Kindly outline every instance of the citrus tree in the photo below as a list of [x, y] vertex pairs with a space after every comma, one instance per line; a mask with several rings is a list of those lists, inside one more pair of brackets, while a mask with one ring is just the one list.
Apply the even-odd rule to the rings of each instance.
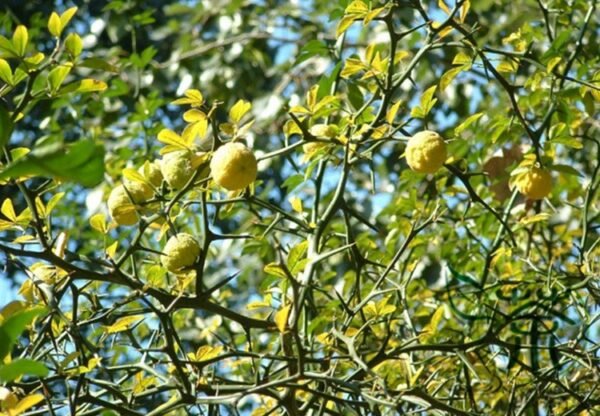
[[600, 200], [600, 123], [600, 16], [596, 0], [470, 0], [202, 1], [8, 2], [0, 13], [0, 253], [4, 304], [0, 313], [0, 415], [280, 415], [593, 415], [600, 411]]

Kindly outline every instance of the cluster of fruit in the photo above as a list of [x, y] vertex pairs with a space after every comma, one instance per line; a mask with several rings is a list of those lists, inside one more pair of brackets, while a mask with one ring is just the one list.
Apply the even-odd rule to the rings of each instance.
[[[207, 153], [181, 150], [165, 154], [161, 160], [153, 162], [147, 162], [136, 171], [129, 169], [124, 171], [122, 184], [117, 185], [110, 194], [107, 203], [109, 212], [113, 220], [120, 225], [133, 225], [139, 222], [140, 214], [151, 214], [156, 211], [158, 200], [154, 197], [161, 192], [178, 191], [188, 186], [192, 186], [196, 179], [205, 179], [207, 174], [204, 163], [207, 159]], [[229, 191], [243, 190], [256, 180], [257, 172], [257, 160], [251, 150], [240, 142], [228, 142], [219, 147], [210, 157], [210, 174], [213, 182]], [[193, 265], [201, 250], [199, 243], [191, 234], [179, 233], [169, 239], [162, 252], [161, 263], [169, 271], [176, 272]]]
[[[411, 137], [408, 142], [405, 153], [407, 162], [409, 166], [413, 171], [421, 173], [434, 173], [442, 167], [447, 157], [447, 150], [445, 141], [439, 134], [433, 131], [422, 131]], [[548, 171], [538, 166], [532, 166], [521, 171], [515, 175], [514, 184], [518, 191], [526, 197], [532, 200], [539, 200], [544, 198], [552, 191], [552, 177]]]
[[[230, 191], [243, 190], [255, 180], [257, 175], [257, 160], [252, 151], [242, 143], [233, 141], [221, 145], [214, 153], [208, 154], [203, 152], [195, 153], [189, 150], [179, 150], [167, 153], [159, 161], [147, 162], [136, 171], [129, 169], [124, 171], [122, 183], [113, 189], [107, 202], [110, 215], [118, 225], [133, 225], [139, 222], [140, 214], [150, 214], [156, 211], [158, 200], [154, 197], [162, 192], [177, 191], [193, 185], [196, 180], [205, 180], [209, 173], [204, 163], [210, 158], [210, 176], [216, 184]], [[425, 130], [415, 134], [408, 141], [405, 154], [408, 165], [414, 172], [430, 174], [434, 173], [444, 165], [447, 157], [447, 147], [443, 138], [437, 132]], [[172, 272], [177, 272], [193, 265], [201, 250], [200, 244], [191, 234], [179, 233], [170, 238], [162, 251], [161, 262], [166, 269]], [[534, 200], [542, 199], [550, 193], [552, 186], [552, 179], [548, 171], [535, 165], [516, 175], [514, 183], [519, 192], [528, 198]]]

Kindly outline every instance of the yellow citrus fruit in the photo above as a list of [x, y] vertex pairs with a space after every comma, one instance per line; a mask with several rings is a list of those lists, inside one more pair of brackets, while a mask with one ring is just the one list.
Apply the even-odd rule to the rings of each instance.
[[113, 189], [110, 194], [107, 203], [110, 215], [117, 224], [122, 225], [133, 225], [137, 223], [139, 218], [134, 204], [123, 185], [119, 185]]
[[138, 170], [139, 173], [143, 175], [145, 179], [149, 182], [155, 187], [157, 188], [161, 186], [163, 180], [163, 176], [159, 164], [155, 162], [150, 162], [146, 161]]
[[196, 169], [193, 167], [191, 159], [191, 153], [186, 151], [176, 151], [164, 155], [161, 161], [160, 166], [162, 175], [171, 188], [176, 190], [182, 188], [190, 179], [194, 174]]
[[218, 148], [213, 155], [210, 164], [210, 168], [213, 180], [219, 185], [229, 190], [237, 190], [244, 189], [256, 179], [257, 173], [257, 161], [252, 151], [243, 144], [238, 142], [229, 142]]
[[140, 204], [146, 201], [151, 198], [154, 194], [153, 190], [146, 184], [132, 180], [124, 179], [123, 184], [130, 196], [134, 204]]
[[196, 239], [191, 235], [187, 233], [179, 233], [168, 240], [162, 252], [161, 261], [162, 265], [169, 271], [176, 272], [193, 264], [200, 253], [201, 249]]
[[447, 157], [447, 152], [446, 145], [443, 138], [436, 132], [427, 130], [418, 133], [411, 137], [408, 142], [405, 153], [407, 162], [410, 168], [414, 171], [420, 173], [434, 173], [442, 166]]
[[532, 167], [532, 168], [516, 177], [515, 181], [515, 185], [519, 192], [528, 198], [534, 200], [539, 200], [544, 198], [552, 191], [552, 178], [550, 172], [538, 167]]

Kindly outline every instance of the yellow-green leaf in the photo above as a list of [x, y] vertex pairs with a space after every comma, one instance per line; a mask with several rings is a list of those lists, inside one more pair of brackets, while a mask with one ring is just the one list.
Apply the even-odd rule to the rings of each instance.
[[12, 86], [14, 82], [13, 79], [13, 75], [12, 70], [9, 64], [6, 60], [2, 59], [0, 59], [0, 79], [6, 83], [7, 84]]
[[399, 100], [390, 107], [387, 112], [386, 116], [386, 120], [388, 124], [393, 124], [399, 109], [403, 101]]
[[159, 132], [157, 137], [159, 141], [165, 144], [170, 145], [181, 148], [187, 149], [187, 145], [181, 137], [173, 131], [169, 129], [164, 129]]
[[367, 69], [367, 66], [358, 58], [348, 58], [345, 63], [344, 67], [340, 75], [343, 78], [347, 78], [363, 70]]
[[291, 307], [292, 306], [288, 304], [276, 312], [274, 318], [275, 323], [279, 331], [283, 333], [286, 331], [289, 314]]
[[70, 53], [73, 58], [77, 58], [81, 53], [83, 49], [83, 42], [81, 38], [78, 34], [74, 33], [70, 33], [65, 40], [65, 46], [66, 50]]
[[93, 79], [84, 79], [77, 81], [73, 82], [60, 89], [59, 93], [57, 94], [61, 95], [73, 92], [86, 93], [105, 90], [107, 88], [107, 84], [105, 82]]
[[342, 18], [338, 24], [336, 31], [336, 38], [338, 38], [353, 24], [356, 19], [356, 16], [351, 15], [347, 15]]
[[197, 137], [205, 137], [208, 127], [208, 119], [204, 119], [187, 125], [182, 134], [182, 138], [185, 143], [189, 146], [191, 146], [196, 138]]
[[561, 62], [562, 58], [559, 56], [560, 57], [555, 57], [553, 58], [547, 63], [546, 70], [549, 73], [551, 73], [556, 66]]
[[366, 14], [363, 20], [363, 25], [367, 25], [368, 24], [375, 18], [384, 10], [385, 10], [385, 7], [381, 7], [372, 10]]
[[295, 211], [299, 213], [301, 213], [303, 212], [303, 208], [302, 201], [299, 197], [295, 197], [295, 196], [290, 198], [290, 202], [293, 209]]
[[48, 76], [48, 81], [49, 89], [53, 92], [57, 92], [70, 72], [73, 65], [68, 64], [64, 64], [58, 66], [51, 70]]
[[518, 222], [523, 225], [528, 225], [534, 223], [548, 220], [551, 216], [549, 213], [540, 213], [535, 215], [523, 218]]
[[191, 123], [200, 121], [208, 119], [207, 118], [207, 116], [203, 111], [195, 109], [191, 109], [191, 110], [186, 111], [183, 116], [183, 118], [186, 122]]
[[455, 65], [470, 65], [472, 62], [472, 58], [464, 52], [460, 51], [454, 58], [452, 64]]
[[10, 409], [8, 413], [10, 415], [18, 415], [25, 412], [29, 409], [33, 407], [37, 404], [44, 400], [44, 396], [41, 394], [33, 394], [25, 397], [18, 402], [16, 406]]
[[105, 251], [108, 257], [112, 258], [114, 259], [118, 245], [118, 241], [116, 241], [107, 247]]
[[148, 182], [144, 176], [139, 172], [135, 169], [129, 168], [125, 168], [122, 172], [123, 177], [133, 182], [136, 182], [144, 184], [148, 184]]
[[258, 309], [267, 308], [271, 306], [270, 302], [264, 301], [255, 301], [247, 304], [246, 307], [247, 310], [253, 310]]
[[433, 314], [431, 319], [429, 323], [423, 330], [423, 334], [427, 340], [438, 332], [438, 327], [443, 317], [444, 313], [444, 305], [440, 305]]
[[300, 128], [292, 118], [285, 123], [283, 130], [286, 137], [287, 138], [294, 134], [298, 134], [300, 135], [302, 134], [302, 130]]
[[452, 68], [443, 74], [440, 80], [439, 87], [440, 85], [440, 90], [443, 91], [447, 88], [455, 77], [462, 71], [462, 67], [454, 67], [456, 68]]
[[51, 34], [55, 37], [59, 37], [62, 31], [62, 27], [61, 20], [57, 13], [53, 12], [52, 13], [48, 21], [48, 29]]
[[275, 263], [269, 263], [263, 269], [265, 273], [276, 276], [281, 278], [285, 278], [288, 276], [287, 275], [283, 268], [279, 265]]
[[451, 13], [450, 9], [448, 7], [445, 3], [444, 0], [438, 0], [438, 6], [448, 15], [452, 14]]
[[25, 55], [26, 50], [28, 42], [28, 32], [27, 28], [23, 25], [19, 25], [14, 31], [12, 41], [14, 49], [17, 53], [21, 57]]
[[110, 334], [124, 331], [128, 329], [135, 323], [144, 318], [142, 315], [134, 315], [132, 316], [125, 317], [118, 320], [112, 325], [106, 327], [106, 332]]
[[481, 113], [477, 113], [470, 116], [458, 126], [455, 129], [454, 133], [455, 135], [459, 135], [467, 128], [472, 124], [476, 122], [477, 120], [483, 116], [483, 113], [479, 112]]
[[350, 14], [363, 15], [369, 12], [369, 8], [368, 6], [364, 1], [360, 0], [355, 0], [346, 7], [345, 12], [346, 14]]
[[188, 104], [194, 107], [200, 107], [204, 103], [204, 99], [202, 94], [199, 90], [193, 89], [189, 89], [184, 93], [185, 97], [184, 98], [180, 98], [172, 102], [173, 105], [183, 105]]
[[15, 222], [17, 222], [17, 216], [11, 199], [6, 198], [3, 202], [0, 210], [3, 215], [7, 217], [10, 221]]
[[61, 14], [60, 18], [61, 28], [61, 32], [66, 27], [78, 9], [77, 7], [71, 7]]
[[515, 72], [518, 68], [518, 63], [515, 61], [511, 60], [507, 60], [502, 62], [496, 68], [498, 72], [503, 73], [510, 73]]
[[463, 23], [464, 23], [465, 20], [468, 13], [470, 9], [471, 4], [470, 0], [465, 0], [461, 7], [460, 14], [460, 22]]
[[195, 354], [195, 361], [206, 361], [217, 357], [223, 351], [223, 346], [218, 346], [214, 347], [206, 345], [199, 347]]
[[63, 191], [52, 196], [48, 202], [46, 208], [47, 214], [50, 214], [51, 212], [62, 198], [65, 194]]
[[245, 114], [251, 109], [251, 104], [244, 100], [238, 100], [234, 106], [230, 109], [229, 113], [229, 117], [232, 122], [236, 124], [240, 121]]
[[92, 228], [98, 231], [103, 234], [105, 234], [108, 230], [106, 219], [104, 214], [100, 213], [99, 213], [92, 216], [89, 221]]

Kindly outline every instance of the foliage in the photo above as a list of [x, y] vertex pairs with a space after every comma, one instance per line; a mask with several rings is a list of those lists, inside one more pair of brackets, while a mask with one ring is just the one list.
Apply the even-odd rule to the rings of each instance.
[[[8, 2], [0, 15], [0, 250], [7, 278], [20, 296], [0, 311], [0, 413], [108, 415], [268, 414], [589, 415], [600, 410], [600, 312], [600, 260], [599, 16], [596, 3], [588, 0], [504, 1], [339, 0], [330, 2], [225, 0], [200, 2], [116, 0], [64, 6], [64, 2]], [[409, 138], [428, 129], [444, 137], [444, 166], [421, 173], [411, 170], [404, 156]], [[217, 185], [221, 165], [238, 171], [230, 191]], [[241, 154], [224, 154], [224, 163], [211, 163], [216, 151], [237, 142]], [[235, 189], [254, 178], [254, 157], [258, 162], [258, 176], [247, 188]], [[252, 162], [250, 172], [239, 167], [238, 159]], [[106, 203], [113, 189], [119, 191], [109, 210]]]

